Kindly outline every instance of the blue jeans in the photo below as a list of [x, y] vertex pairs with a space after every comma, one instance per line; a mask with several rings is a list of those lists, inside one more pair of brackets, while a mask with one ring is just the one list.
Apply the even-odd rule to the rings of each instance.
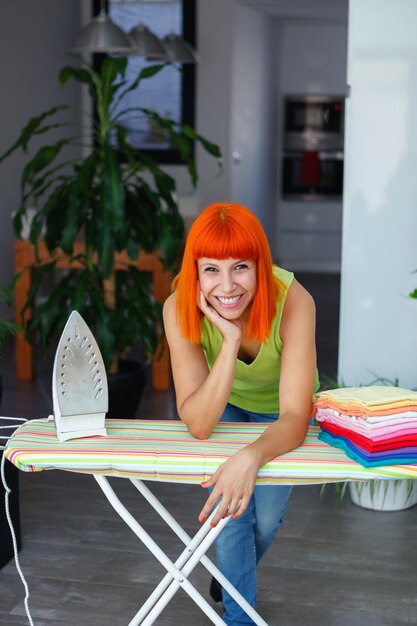
[[[282, 525], [292, 486], [274, 486], [258, 485], [255, 489], [245, 513], [236, 520], [231, 519], [216, 539], [216, 553], [219, 569], [251, 605], [255, 607], [257, 591], [257, 565], [272, 543], [280, 526]], [[276, 414], [259, 414], [243, 410], [228, 403], [220, 420], [227, 422], [274, 422], [280, 417]], [[228, 626], [235, 626], [255, 624], [223, 588], [222, 590], [223, 604], [225, 610], [223, 619]]]

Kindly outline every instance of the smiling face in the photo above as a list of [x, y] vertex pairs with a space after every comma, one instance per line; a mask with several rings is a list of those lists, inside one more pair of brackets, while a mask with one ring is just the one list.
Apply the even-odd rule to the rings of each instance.
[[223, 317], [230, 320], [245, 317], [256, 292], [257, 284], [256, 261], [244, 259], [211, 259], [203, 257], [197, 260], [198, 273], [200, 288], [208, 303]]

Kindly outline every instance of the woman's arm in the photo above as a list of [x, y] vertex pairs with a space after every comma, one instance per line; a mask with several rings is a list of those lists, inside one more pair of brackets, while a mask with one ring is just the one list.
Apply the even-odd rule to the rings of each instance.
[[202, 486], [214, 488], [200, 514], [200, 521], [205, 520], [216, 503], [221, 498], [219, 508], [213, 520], [214, 526], [225, 515], [240, 516], [245, 510], [252, 494], [259, 468], [270, 460], [301, 445], [306, 435], [310, 415], [316, 363], [315, 336], [315, 307], [312, 298], [300, 284], [294, 281], [288, 292], [282, 318], [280, 332], [283, 343], [280, 382], [280, 419], [271, 424], [255, 442], [246, 447], [220, 466], [212, 478]]
[[218, 324], [223, 324], [223, 343], [212, 369], [209, 371], [203, 349], [198, 345], [193, 345], [183, 337], [176, 318], [176, 295], [174, 292], [165, 302], [163, 312], [166, 337], [169, 345], [176, 396], [178, 414], [192, 435], [200, 439], [207, 439], [223, 412], [229, 397], [235, 373], [236, 362], [240, 341], [241, 331], [237, 325], [222, 319], [218, 320], [215, 316], [220, 317], [207, 304], [204, 297], [200, 297], [200, 305], [205, 315]]
[[285, 305], [280, 330], [281, 338], [283, 343], [282, 354], [282, 361], [279, 387], [280, 407], [280, 416], [278, 421], [271, 425], [257, 441], [253, 444], [259, 453], [262, 464], [301, 445], [305, 438], [310, 417], [316, 365], [315, 326], [315, 306], [312, 297], [298, 282], [294, 281], [289, 291]]

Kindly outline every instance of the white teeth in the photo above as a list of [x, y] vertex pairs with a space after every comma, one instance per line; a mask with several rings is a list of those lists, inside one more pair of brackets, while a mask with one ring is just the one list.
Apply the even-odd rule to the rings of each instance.
[[222, 304], [229, 305], [236, 303], [237, 303], [240, 298], [240, 296], [235, 296], [233, 297], [217, 297], [217, 298]]

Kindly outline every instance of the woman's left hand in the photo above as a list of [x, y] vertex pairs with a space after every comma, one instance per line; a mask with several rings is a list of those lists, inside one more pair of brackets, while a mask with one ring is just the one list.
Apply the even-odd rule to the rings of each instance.
[[199, 521], [204, 522], [220, 499], [218, 509], [210, 525], [215, 526], [221, 519], [230, 515], [235, 519], [241, 516], [246, 509], [253, 492], [260, 463], [254, 447], [248, 446], [237, 453], [221, 465], [210, 479], [201, 485], [205, 488], [213, 487], [213, 490], [206, 502], [199, 516]]

